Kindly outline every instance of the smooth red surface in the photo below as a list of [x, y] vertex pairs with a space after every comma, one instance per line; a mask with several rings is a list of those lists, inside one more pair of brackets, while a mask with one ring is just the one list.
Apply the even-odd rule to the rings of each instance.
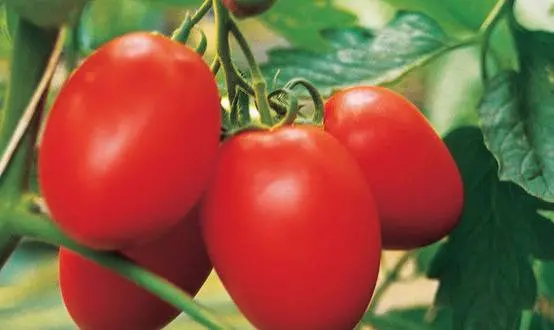
[[[62, 247], [59, 256], [60, 283], [62, 295], [66, 308], [77, 325], [83, 330], [159, 330], [175, 318], [180, 312], [151, 294], [115, 273], [92, 262]], [[200, 231], [197, 208], [195, 208], [191, 214], [167, 235], [144, 246], [127, 251], [125, 255], [144, 267], [164, 277], [192, 295], [197, 293], [207, 278], [211, 270], [211, 265], [205, 250]]]
[[42, 192], [55, 220], [66, 233], [83, 244], [98, 249], [121, 249], [153, 239], [164, 233], [185, 216], [199, 199], [213, 170], [219, 142], [221, 118], [218, 91], [210, 69], [194, 51], [161, 35], [142, 32], [125, 35], [106, 44], [86, 60], [69, 79], [57, 97], [46, 125], [39, 154], [39, 178]]
[[313, 127], [286, 127], [271, 131], [245, 132], [234, 137], [224, 143], [220, 152], [217, 170], [203, 207], [203, 231], [209, 254], [225, 287], [246, 317], [259, 329], [308, 330], [331, 330], [352, 329], [362, 316], [372, 296], [378, 275], [381, 249], [379, 222], [371, 193], [357, 164], [340, 143], [321, 129]]
[[235, 16], [239, 18], [244, 18], [258, 15], [270, 9], [274, 5], [277, 0], [222, 0], [224, 6]]
[[458, 223], [463, 205], [463, 187], [459, 171], [446, 146], [427, 120], [413, 104], [399, 94], [381, 87], [362, 86], [339, 91], [327, 101], [325, 111], [325, 128], [343, 144], [359, 162], [376, 199], [381, 219], [383, 247], [387, 249], [410, 249], [423, 246], [437, 241], [449, 233]]

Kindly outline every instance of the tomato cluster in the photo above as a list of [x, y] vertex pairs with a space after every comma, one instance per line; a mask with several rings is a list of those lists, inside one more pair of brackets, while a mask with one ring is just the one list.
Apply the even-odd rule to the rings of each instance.
[[[44, 131], [39, 158], [40, 187], [56, 224], [75, 241], [97, 250], [116, 250], [195, 296], [213, 266], [228, 292], [246, 317], [259, 329], [352, 329], [362, 317], [372, 297], [377, 280], [382, 249], [412, 249], [440, 240], [456, 225], [463, 205], [463, 188], [458, 170], [444, 143], [416, 107], [400, 95], [382, 87], [364, 86], [346, 89], [331, 96], [325, 104], [324, 125], [292, 124], [260, 130], [244, 130], [220, 143], [221, 114], [219, 94], [213, 75], [203, 59], [192, 50], [161, 35], [137, 32], [110, 41], [83, 62], [67, 81], [54, 103]], [[180, 313], [151, 294], [110, 271], [62, 247], [60, 254], [60, 285], [66, 308], [80, 328], [89, 330], [132, 329], [160, 329]]]

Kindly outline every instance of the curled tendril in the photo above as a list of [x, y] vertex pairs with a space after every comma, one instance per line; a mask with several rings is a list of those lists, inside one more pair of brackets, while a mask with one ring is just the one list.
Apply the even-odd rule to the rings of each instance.
[[278, 89], [269, 94], [268, 98], [271, 99], [282, 95], [286, 95], [288, 101], [287, 104], [285, 116], [281, 120], [281, 121], [277, 123], [275, 127], [280, 127], [294, 123], [298, 115], [299, 109], [298, 103], [298, 99], [292, 90], [285, 88], [281, 88], [283, 89]]
[[290, 81], [282, 88], [293, 91], [298, 85], [304, 87], [309, 93], [314, 105], [314, 115], [312, 121], [313, 124], [319, 125], [323, 125], [324, 115], [324, 103], [323, 98], [320, 93], [318, 89], [308, 81], [302, 78], [298, 78]]

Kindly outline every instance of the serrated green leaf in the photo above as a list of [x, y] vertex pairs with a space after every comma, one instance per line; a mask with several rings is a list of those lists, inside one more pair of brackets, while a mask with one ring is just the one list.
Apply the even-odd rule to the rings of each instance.
[[[469, 31], [477, 31], [498, 0], [463, 1], [457, 0], [383, 0], [400, 9], [422, 12], [439, 21], [441, 25], [449, 32], [458, 34], [459, 33], [463, 34]], [[491, 49], [502, 68], [515, 68], [517, 65], [517, 55], [514, 48], [514, 44], [508, 24], [502, 20], [493, 33], [491, 39]]]
[[445, 311], [441, 311], [433, 317], [429, 317], [432, 314], [428, 307], [422, 307], [418, 306], [413, 308], [396, 310], [392, 310], [382, 315], [372, 315], [370, 318], [370, 322], [376, 329], [383, 330], [447, 330], [452, 329], [452, 326], [449, 313]]
[[487, 84], [485, 94], [479, 109], [480, 121], [487, 146], [497, 158], [499, 165], [499, 175], [502, 180], [513, 181], [522, 187], [529, 193], [546, 201], [554, 202], [554, 142], [551, 138], [554, 134], [554, 68], [554, 36], [541, 33], [530, 33], [521, 30], [516, 34], [522, 60], [521, 72], [506, 71], [497, 75]]
[[326, 50], [328, 46], [326, 41], [320, 34], [320, 30], [331, 28], [350, 26], [356, 23], [357, 17], [354, 15], [336, 7], [333, 0], [319, 0], [309, 1], [287, 0], [279, 0], [275, 4], [269, 11], [259, 17], [264, 24], [287, 39], [293, 45], [305, 49], [320, 51]]
[[535, 233], [528, 219], [537, 213], [536, 207], [525, 202], [528, 198], [527, 194], [515, 184], [498, 181], [496, 161], [484, 145], [480, 130], [475, 127], [464, 127], [451, 132], [445, 140], [461, 171], [465, 189], [465, 203], [461, 221], [435, 259], [431, 268], [431, 276], [439, 279], [440, 283], [436, 299], [437, 305], [450, 307], [453, 311], [453, 330], [476, 330], [481, 329], [518, 330], [522, 310], [532, 308], [536, 298], [536, 282], [529, 259], [532, 250]]
[[331, 52], [321, 53], [295, 48], [291, 49], [275, 49], [269, 52], [269, 60], [262, 67], [264, 74], [270, 79], [277, 75], [277, 82], [281, 86], [291, 79], [298, 76], [308, 79], [326, 94], [337, 88], [364, 83], [369, 84], [385, 84], [393, 82], [415, 68], [422, 66], [435, 57], [464, 43], [448, 37], [435, 21], [426, 16], [420, 14], [407, 12], [400, 12], [385, 28], [374, 34], [370, 30], [358, 27], [324, 30], [322, 35], [332, 47]]

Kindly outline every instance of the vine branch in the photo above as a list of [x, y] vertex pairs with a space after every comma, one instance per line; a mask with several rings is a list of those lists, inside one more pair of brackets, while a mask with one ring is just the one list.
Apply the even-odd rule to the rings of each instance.
[[483, 81], [488, 81], [488, 74], [487, 57], [489, 52], [490, 46], [491, 36], [495, 28], [500, 21], [507, 6], [507, 0], [498, 0], [495, 5], [482, 24], [479, 30], [479, 37], [481, 41], [481, 52], [480, 56], [481, 60], [481, 74]]
[[17, 219], [17, 224], [12, 227], [15, 235], [33, 238], [52, 244], [65, 247], [85, 257], [90, 260], [111, 270], [159, 297], [176, 308], [186, 313], [192, 318], [209, 329], [233, 329], [212, 315], [208, 310], [194, 302], [192, 297], [162, 277], [139, 266], [130, 260], [116, 253], [95, 251], [79, 244], [68, 237], [51, 221], [45, 216], [29, 212], [32, 202], [28, 199], [11, 212], [10, 218]]
[[0, 159], [0, 178], [3, 176], [8, 166], [11, 159], [28, 128], [37, 111], [37, 107], [48, 88], [50, 82], [54, 73], [62, 53], [67, 32], [64, 28], [59, 34], [55, 45], [47, 64], [46, 69], [40, 80], [38, 85], [17, 125], [15, 130], [12, 135], [5, 150]]
[[375, 311], [383, 297], [390, 288], [398, 279], [402, 271], [408, 263], [416, 255], [416, 251], [411, 251], [404, 254], [396, 263], [392, 269], [386, 275], [383, 281], [376, 290], [374, 294], [366, 315], [363, 319], [364, 323], [368, 321], [371, 315], [375, 313]]

